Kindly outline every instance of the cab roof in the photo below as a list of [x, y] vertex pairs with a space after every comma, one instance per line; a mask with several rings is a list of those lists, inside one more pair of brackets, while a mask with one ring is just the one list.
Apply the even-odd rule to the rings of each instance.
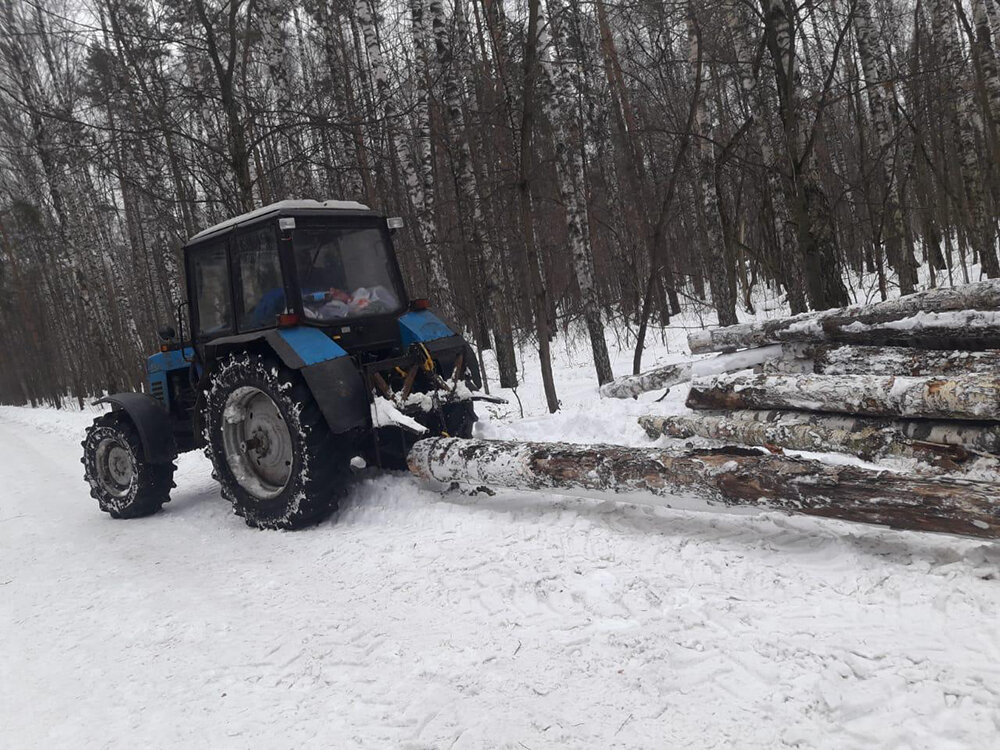
[[292, 213], [326, 212], [333, 211], [347, 213], [371, 213], [371, 209], [366, 205], [356, 201], [334, 200], [318, 201], [310, 199], [302, 200], [287, 200], [276, 202], [218, 223], [196, 234], [189, 240], [189, 244], [206, 238], [211, 235], [236, 227], [236, 226], [273, 215]]

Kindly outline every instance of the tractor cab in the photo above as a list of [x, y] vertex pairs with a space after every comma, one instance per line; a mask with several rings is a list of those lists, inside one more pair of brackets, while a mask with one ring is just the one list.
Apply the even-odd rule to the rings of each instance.
[[303, 325], [327, 329], [349, 348], [377, 343], [380, 331], [387, 341], [393, 338], [392, 319], [405, 312], [409, 302], [394, 253], [389, 222], [360, 203], [340, 201], [283, 201], [216, 225], [194, 236], [184, 248], [194, 342], [202, 345], [217, 338], [254, 332], [269, 328]]
[[[391, 237], [402, 221], [389, 219], [354, 201], [281, 201], [223, 222], [196, 234], [184, 247], [188, 315], [179, 319], [180, 336], [169, 326], [161, 330], [162, 350], [149, 358], [147, 393], [109, 396], [114, 411], [105, 417], [92, 448], [85, 447], [86, 475], [104, 510], [118, 516], [145, 515], [166, 502], [163, 489], [141, 491], [142, 481], [167, 476], [175, 454], [203, 446], [212, 461], [224, 495], [251, 526], [297, 528], [327, 514], [353, 466], [372, 464], [401, 469], [410, 446], [420, 436], [469, 435], [476, 417], [471, 403], [481, 382], [476, 357], [464, 339], [430, 311], [425, 300], [409, 300]], [[120, 495], [124, 483], [138, 492], [132, 499]], [[121, 473], [129, 455], [136, 460], [132, 473]], [[119, 473], [108, 467], [113, 453]]]

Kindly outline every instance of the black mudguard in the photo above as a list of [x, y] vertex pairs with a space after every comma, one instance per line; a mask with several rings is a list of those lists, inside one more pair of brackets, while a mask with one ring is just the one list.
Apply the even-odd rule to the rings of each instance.
[[145, 461], [150, 464], [164, 464], [172, 461], [178, 456], [169, 414], [159, 401], [148, 395], [140, 393], [118, 393], [98, 399], [95, 403], [109, 403], [115, 411], [124, 411], [135, 426], [141, 440]]
[[331, 430], [338, 434], [361, 428], [371, 428], [371, 415], [369, 394], [353, 360], [349, 357], [341, 357], [301, 368], [302, 373]]

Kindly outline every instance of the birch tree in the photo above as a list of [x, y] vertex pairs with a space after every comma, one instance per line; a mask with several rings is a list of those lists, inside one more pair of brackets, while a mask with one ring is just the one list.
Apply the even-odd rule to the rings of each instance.
[[560, 0], [547, 0], [548, 16], [552, 37], [544, 48], [541, 65], [545, 88], [541, 101], [549, 121], [553, 124], [559, 196], [565, 209], [567, 232], [575, 278], [579, 289], [599, 384], [604, 384], [613, 378], [594, 278], [593, 261], [587, 205], [587, 184], [582, 155], [583, 144], [575, 102], [579, 91], [575, 64], [564, 55], [567, 45], [562, 16], [564, 10]]
[[[482, 253], [484, 276], [482, 282], [486, 292], [487, 303], [492, 325], [500, 382], [503, 387], [517, 386], [517, 369], [509, 313], [502, 295], [500, 279], [502, 261], [487, 234], [465, 122], [459, 80], [460, 72], [454, 62], [454, 54], [441, 0], [430, 0], [428, 5], [435, 40], [438, 63], [442, 72], [444, 107], [450, 127], [450, 137], [454, 140], [455, 148], [453, 152], [456, 188], [461, 202], [460, 220], [464, 225], [461, 230], [472, 246]], [[466, 245], [466, 252], [476, 252]]]

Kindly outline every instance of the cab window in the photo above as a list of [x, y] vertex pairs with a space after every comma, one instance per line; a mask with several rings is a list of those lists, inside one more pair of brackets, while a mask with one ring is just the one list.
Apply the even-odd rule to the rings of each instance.
[[285, 296], [278, 254], [277, 240], [273, 226], [269, 224], [262, 228], [239, 235], [235, 240], [233, 257], [235, 284], [239, 314], [239, 327], [241, 331], [261, 329], [275, 325], [279, 314], [285, 310]]
[[192, 252], [192, 271], [198, 318], [198, 334], [207, 335], [230, 331], [232, 327], [232, 315], [228, 281], [228, 266], [225, 242], [214, 242]]
[[304, 313], [307, 319], [325, 322], [398, 312], [402, 309], [402, 296], [398, 290], [386, 234], [375, 227], [338, 227], [317, 225], [298, 228], [294, 234], [293, 247]]

